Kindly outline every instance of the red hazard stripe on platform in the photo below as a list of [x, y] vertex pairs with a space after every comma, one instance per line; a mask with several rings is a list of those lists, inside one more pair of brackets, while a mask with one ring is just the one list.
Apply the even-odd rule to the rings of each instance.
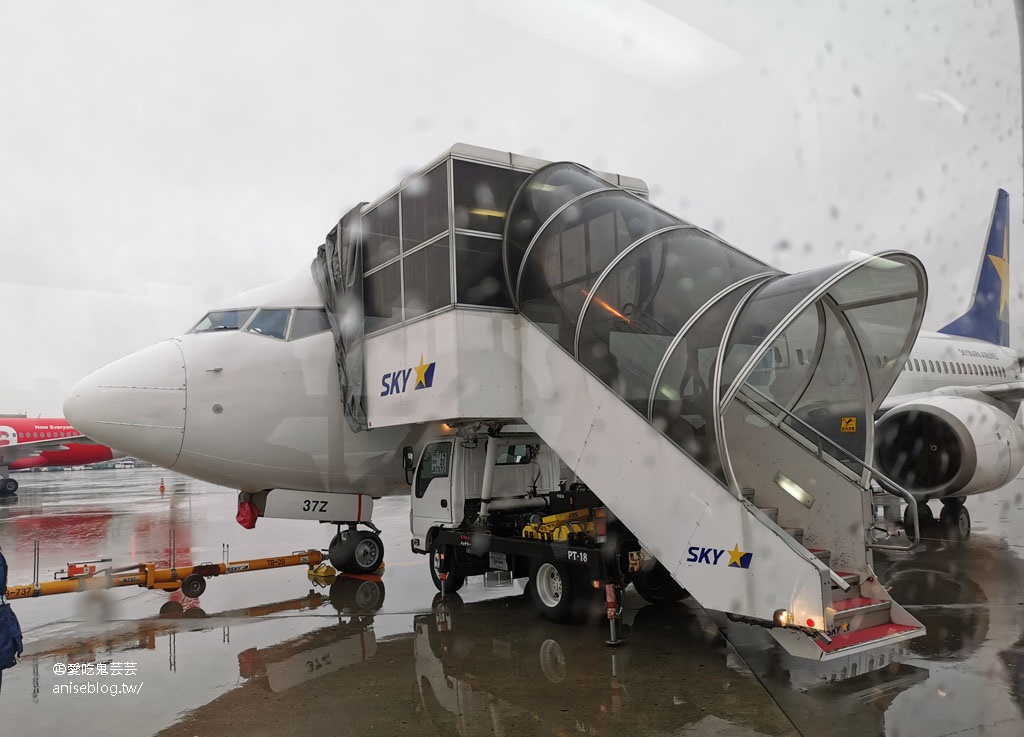
[[840, 612], [867, 606], [874, 604], [885, 603], [881, 600], [876, 600], [865, 597], [854, 597], [849, 599], [833, 602], [832, 607], [836, 612]]
[[920, 629], [913, 626], [888, 623], [835, 636], [834, 636], [831, 643], [827, 644], [820, 640], [816, 640], [819, 647], [826, 653], [833, 652], [842, 649], [881, 640], [894, 635], [903, 634]]

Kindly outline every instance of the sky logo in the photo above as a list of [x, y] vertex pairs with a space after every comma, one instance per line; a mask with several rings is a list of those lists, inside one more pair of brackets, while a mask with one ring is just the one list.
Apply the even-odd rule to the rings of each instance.
[[686, 562], [717, 566], [728, 555], [727, 567], [749, 569], [753, 554], [749, 552], [741, 551], [737, 543], [732, 550], [695, 546], [689, 547]]
[[409, 385], [411, 380], [413, 390], [427, 389], [432, 387], [436, 362], [425, 363], [422, 354], [418, 366], [387, 373], [382, 376], [381, 382], [382, 390], [379, 396], [384, 397], [404, 393], [410, 389]]

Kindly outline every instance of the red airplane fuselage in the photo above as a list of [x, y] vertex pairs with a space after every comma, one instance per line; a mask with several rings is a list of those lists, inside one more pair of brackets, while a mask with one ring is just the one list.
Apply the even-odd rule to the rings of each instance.
[[49, 466], [82, 465], [113, 459], [113, 453], [109, 447], [93, 443], [78, 442], [71, 440], [61, 443], [63, 438], [78, 438], [82, 435], [63, 418], [0, 418], [0, 447], [47, 442], [60, 443], [62, 447], [49, 449], [41, 448], [37, 455], [14, 459], [8, 465], [10, 470]]

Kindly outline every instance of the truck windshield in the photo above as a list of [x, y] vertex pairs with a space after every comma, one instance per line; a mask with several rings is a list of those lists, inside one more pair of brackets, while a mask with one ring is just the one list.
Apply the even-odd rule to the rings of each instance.
[[255, 309], [249, 309], [210, 311], [188, 332], [195, 333], [224, 330], [238, 330], [252, 314]]

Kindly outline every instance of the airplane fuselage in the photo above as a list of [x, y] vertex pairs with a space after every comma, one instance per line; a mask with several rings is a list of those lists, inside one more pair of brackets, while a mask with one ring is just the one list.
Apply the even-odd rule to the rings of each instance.
[[292, 279], [238, 296], [213, 312], [192, 331], [122, 358], [81, 380], [64, 407], [75, 417], [82, 417], [90, 435], [130, 449], [135, 456], [208, 482], [248, 491], [278, 488], [282, 489], [379, 495], [409, 493], [399, 455], [403, 445], [413, 445], [428, 428], [418, 425], [353, 432], [345, 417], [340, 395], [334, 344], [312, 276], [307, 271]]
[[[12, 457], [4, 465], [11, 471], [42, 467], [88, 464], [111, 460], [115, 455], [110, 448], [83, 440], [82, 434], [63, 418], [0, 418], [0, 452]], [[51, 443], [48, 447], [30, 450], [32, 444]], [[26, 446], [26, 455], [15, 452], [21, 450], [16, 446]]]

